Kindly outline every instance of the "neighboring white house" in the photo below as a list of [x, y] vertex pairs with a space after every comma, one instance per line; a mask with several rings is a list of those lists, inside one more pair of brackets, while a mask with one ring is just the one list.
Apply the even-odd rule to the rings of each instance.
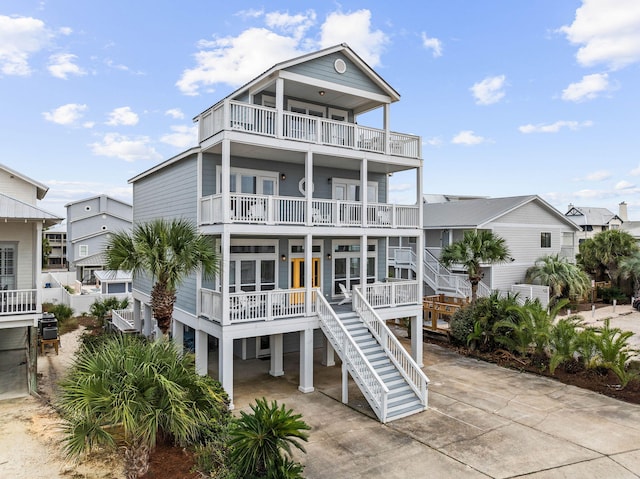
[[[483, 283], [485, 291], [495, 290], [510, 291], [512, 285], [524, 282], [526, 270], [540, 257], [557, 254], [574, 261], [577, 248], [575, 237], [580, 228], [538, 195], [477, 199], [439, 203], [425, 203], [423, 210], [424, 216], [423, 222], [425, 233], [425, 279], [430, 293], [438, 292], [437, 279], [432, 268], [439, 258], [443, 248], [462, 239], [465, 231], [472, 230], [488, 230], [503, 238], [509, 248], [511, 260], [506, 263], [483, 266]], [[465, 271], [460, 268], [452, 268], [451, 273], [464, 275]]]
[[48, 191], [48, 187], [6, 166], [0, 164], [0, 363], [3, 371], [18, 371], [17, 377], [26, 391], [35, 391], [36, 385], [37, 333], [38, 320], [42, 318], [42, 304], [39, 280], [42, 267], [42, 237], [43, 229], [59, 223], [62, 219], [37, 207], [37, 200], [42, 200]]
[[[569, 204], [568, 209], [565, 215], [580, 227], [581, 231], [578, 235], [578, 243], [582, 243], [584, 240], [589, 239], [598, 233], [603, 231], [617, 229], [622, 229], [623, 219], [606, 208], [594, 207], [580, 207]], [[624, 212], [626, 218], [626, 203], [623, 202], [620, 206], [620, 210]]]
[[[425, 409], [427, 379], [417, 365], [422, 363], [422, 273], [419, 268], [414, 281], [387, 281], [387, 248], [390, 238], [412, 237], [423, 247], [421, 181], [423, 168], [420, 137], [391, 131], [390, 104], [399, 100], [399, 94], [346, 45], [339, 45], [280, 63], [195, 117], [199, 130], [199, 145], [132, 178], [135, 224], [157, 218], [188, 218], [216, 243], [221, 257], [221, 275], [211, 282], [194, 275], [179, 288], [173, 323], [173, 339], [182, 343], [186, 332], [195, 336], [196, 368], [206, 375], [210, 353], [217, 355], [218, 379], [233, 400], [233, 362], [269, 355], [273, 377], [288, 373], [284, 352], [300, 354], [299, 389], [306, 394], [314, 390], [313, 368], [325, 367], [313, 361], [313, 349], [323, 347], [323, 364], [334, 365], [334, 351], [343, 360], [344, 372], [355, 380], [382, 422]], [[417, 200], [408, 206], [389, 203], [389, 174], [402, 171], [413, 171]], [[151, 335], [150, 282], [137, 276], [134, 280], [134, 325]], [[411, 359], [387, 329], [383, 320], [410, 317], [413, 329]], [[376, 110], [382, 124], [376, 129], [357, 123], [358, 115]]]
[[49, 250], [46, 261], [43, 265], [43, 269], [48, 270], [60, 270], [68, 268], [67, 259], [67, 232], [65, 224], [58, 224], [43, 231], [43, 235], [47, 242]]
[[70, 271], [76, 271], [76, 279], [85, 284], [93, 284], [95, 280], [94, 271], [104, 269], [105, 261], [103, 254], [105, 245], [110, 232], [130, 231], [132, 222], [132, 205], [105, 195], [99, 195], [65, 204], [67, 215], [67, 255]]

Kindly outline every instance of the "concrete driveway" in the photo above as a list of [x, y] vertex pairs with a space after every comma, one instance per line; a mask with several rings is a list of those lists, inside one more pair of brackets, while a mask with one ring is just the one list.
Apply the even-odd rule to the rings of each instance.
[[312, 426], [306, 454], [297, 456], [306, 466], [304, 473], [307, 478], [508, 478], [640, 478], [640, 407], [534, 375], [513, 371], [465, 357], [432, 344], [425, 344], [425, 372], [430, 377], [429, 409], [422, 413], [384, 425], [375, 420], [363, 397], [352, 383], [348, 407], [340, 403], [340, 366], [325, 368], [318, 358], [314, 367], [315, 393], [303, 394], [298, 391], [298, 366], [296, 354], [285, 355], [285, 375], [278, 378], [268, 376], [269, 361], [236, 361], [235, 405], [237, 409], [246, 409], [256, 396], [275, 399], [302, 414], [305, 421]]

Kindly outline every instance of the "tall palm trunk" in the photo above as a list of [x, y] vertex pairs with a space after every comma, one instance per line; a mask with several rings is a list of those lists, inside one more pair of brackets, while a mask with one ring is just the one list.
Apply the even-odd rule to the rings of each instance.
[[151, 292], [151, 307], [159, 328], [165, 337], [167, 335], [171, 325], [172, 318], [176, 296], [175, 292], [169, 288], [165, 282], [158, 281], [154, 285]]
[[126, 479], [137, 479], [148, 472], [150, 465], [150, 448], [149, 446], [138, 441], [135, 442], [124, 447], [124, 471]]

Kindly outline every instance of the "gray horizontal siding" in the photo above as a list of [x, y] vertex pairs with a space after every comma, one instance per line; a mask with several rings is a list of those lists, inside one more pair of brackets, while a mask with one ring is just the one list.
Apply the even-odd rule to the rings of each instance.
[[[328, 55], [290, 67], [284, 70], [310, 77], [354, 88], [370, 92], [384, 95], [386, 93], [375, 83], [357, 66], [343, 54], [338, 52], [333, 54]], [[334, 61], [339, 58], [343, 59], [347, 66], [346, 72], [342, 74], [337, 73], [334, 67]]]
[[[159, 218], [163, 218], [169, 220], [182, 218], [197, 223], [197, 156], [193, 155], [178, 162], [170, 165], [135, 182], [133, 186], [134, 224], [142, 223]], [[176, 307], [193, 314], [196, 312], [196, 278], [194, 274], [183, 282], [178, 291]], [[134, 288], [150, 294], [152, 285], [149, 278], [139, 276], [134, 279]]]

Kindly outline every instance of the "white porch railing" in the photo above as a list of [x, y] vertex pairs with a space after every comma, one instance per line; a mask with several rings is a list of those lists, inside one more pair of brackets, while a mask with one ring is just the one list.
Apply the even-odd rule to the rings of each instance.
[[[226, 319], [222, 317], [222, 296], [220, 292], [202, 288], [200, 291], [201, 315], [210, 320], [219, 322], [224, 325], [258, 321], [268, 321], [290, 317], [306, 315], [306, 291], [302, 289], [277, 289], [269, 291], [229, 293], [229, 315]], [[312, 297], [312, 313], [315, 312], [315, 303]], [[311, 295], [315, 297], [315, 290]]]
[[285, 111], [282, 112], [282, 126], [278, 128], [278, 110], [272, 108], [227, 100], [199, 115], [199, 141], [201, 142], [223, 130], [233, 130], [247, 132], [254, 134], [361, 150], [412, 158], [420, 158], [420, 137], [406, 134], [391, 132], [387, 140], [385, 130], [366, 127], [355, 124]]
[[119, 331], [128, 333], [136, 331], [135, 327], [134, 318], [134, 314], [133, 310], [112, 310], [112, 323]]
[[[431, 251], [425, 248], [423, 257], [424, 263], [424, 281], [437, 293], [444, 291], [450, 291], [461, 297], [471, 297], [471, 285], [466, 275], [451, 273], [439, 260]], [[481, 281], [478, 285], [477, 293], [479, 297], [485, 297], [491, 294], [491, 288]]]
[[421, 304], [422, 300], [420, 284], [416, 281], [397, 280], [384, 283], [372, 283], [356, 286], [355, 289], [361, 290], [368, 303], [375, 308], [389, 307], [393, 307], [414, 304]]
[[2, 316], [21, 314], [32, 314], [37, 312], [37, 289], [24, 289], [22, 290], [0, 290], [0, 321]]
[[[419, 228], [419, 210], [417, 206], [376, 203], [367, 204], [367, 216], [364, 222], [362, 215], [363, 205], [359, 202], [324, 199], [312, 199], [311, 218], [308, 218], [306, 198], [232, 193], [230, 196], [229, 213], [231, 223], [251, 223], [275, 225], [311, 225], [389, 228]], [[217, 224], [224, 222], [223, 213], [222, 194], [217, 194], [201, 198], [200, 225]]]
[[426, 406], [428, 399], [427, 394], [428, 378], [391, 331], [387, 327], [385, 323], [377, 314], [358, 288], [354, 288], [353, 304], [355, 310], [369, 330], [383, 348], [389, 358], [395, 365], [398, 370], [419, 398], [422, 405]]
[[387, 409], [389, 390], [359, 347], [322, 294], [316, 294], [315, 305], [320, 321], [321, 328], [354, 380], [358, 385], [368, 401], [374, 412], [382, 422], [386, 422]]

